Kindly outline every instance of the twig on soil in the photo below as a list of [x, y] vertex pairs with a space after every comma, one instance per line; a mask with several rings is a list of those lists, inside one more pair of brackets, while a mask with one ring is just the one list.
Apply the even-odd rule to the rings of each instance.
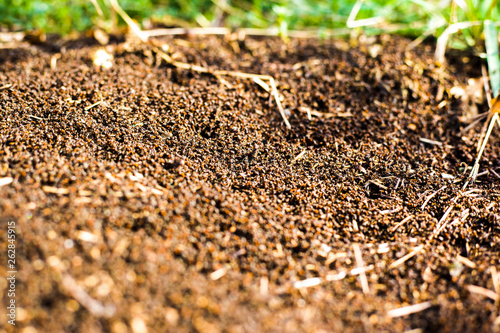
[[102, 103], [102, 99], [101, 101], [99, 101], [89, 106], [84, 108], [85, 111], [87, 111], [91, 109], [96, 106], [97, 106]]
[[432, 239], [439, 234], [446, 224], [446, 220], [449, 215], [456, 204], [458, 199], [463, 195], [463, 190], [461, 190], [455, 197], [452, 201], [452, 205], [448, 206], [445, 212], [439, 221], [437, 225], [437, 228], [433, 234], [432, 234], [430, 239]]
[[61, 195], [65, 195], [69, 193], [69, 190], [66, 188], [62, 188], [50, 186], [43, 186], [42, 189], [44, 192], [54, 194]]
[[259, 289], [261, 296], [267, 296], [269, 292], [269, 280], [267, 276], [262, 276], [260, 280], [260, 285]]
[[357, 268], [360, 270], [359, 275], [362, 288], [363, 292], [365, 295], [370, 294], [370, 290], [368, 282], [365, 271], [367, 270], [361, 269], [364, 268], [364, 263], [359, 245], [357, 244], [353, 244], [353, 248], [357, 265]]
[[485, 112], [471, 118], [469, 118], [469, 121], [473, 119], [474, 119], [472, 123], [471, 123], [462, 130], [460, 131], [460, 135], [465, 133], [475, 126], [485, 118], [488, 114], [488, 112]]
[[453, 208], [454, 208], [455, 204], [451, 204], [446, 210], [444, 214], [438, 223], [436, 230], [433, 233], [430, 238], [431, 239], [432, 239], [438, 235], [443, 229], [446, 225], [446, 219], [450, 213]]
[[500, 283], [499, 276], [497, 270], [495, 266], [491, 266], [490, 269], [491, 274], [495, 291], [498, 294], [500, 294]]
[[92, 314], [98, 317], [103, 317], [108, 318], [113, 316], [116, 311], [116, 307], [112, 304], [104, 305], [100, 302], [91, 297], [83, 288], [79, 286], [75, 280], [69, 275], [63, 275], [62, 284], [64, 288], [69, 294]]
[[481, 134], [481, 138], [478, 142], [478, 147], [480, 147], [473, 167], [471, 172], [462, 189], [463, 190], [468, 186], [469, 182], [474, 182], [478, 174], [479, 166], [479, 162], [481, 158], [494, 126], [498, 121], [498, 125], [500, 125], [500, 98], [495, 98], [497, 99], [492, 100], [492, 105], [488, 113], [488, 117], [482, 130]]
[[493, 169], [489, 169], [490, 172], [498, 178], [500, 179], [500, 175], [494, 170]]
[[397, 180], [396, 184], [394, 188], [394, 190], [397, 190], [401, 182], [401, 178], [397, 178]]
[[424, 245], [423, 244], [415, 248], [411, 252], [397, 260], [390, 265], [389, 264], [389, 269], [391, 269], [395, 268], [399, 266], [419, 253], [424, 249]]
[[424, 143], [425, 143], [433, 145], [443, 146], [443, 143], [441, 142], [430, 139], [425, 139], [427, 138], [420, 137], [419, 140], [420, 141]]
[[291, 164], [293, 164], [300, 159], [306, 154], [307, 150], [308, 149], [305, 149], [292, 160]]
[[[477, 190], [471, 190], [464, 193], [462, 192], [463, 190], [459, 192], [459, 193], [452, 201], [453, 203], [449, 206], [440, 220], [437, 225], [436, 229], [431, 236], [430, 239], [431, 240], [440, 234], [443, 229], [449, 224], [446, 220], [452, 210], [457, 202], [458, 199], [463, 196], [468, 196], [472, 193], [476, 191]], [[468, 209], [460, 211], [461, 216], [453, 221], [453, 226], [457, 223], [462, 222], [469, 216], [469, 209]]]
[[0, 87], [0, 90], [2, 90], [10, 88], [12, 85], [13, 84], [8, 83], [10, 84], [6, 84]]
[[413, 215], [409, 215], [396, 225], [389, 231], [394, 232], [400, 227], [409, 221], [415, 216]]
[[270, 88], [268, 84], [263, 81], [259, 78], [258, 77], [254, 77], [253, 80], [254, 82], [263, 88], [266, 92], [270, 92]]
[[53, 55], [50, 60], [50, 64], [51, 70], [56, 70], [57, 66], [57, 61], [60, 57], [61, 59], [61, 53], [57, 53]]
[[463, 264], [472, 269], [474, 269], [476, 268], [476, 264], [469, 259], [459, 255], [457, 255], [457, 261]]
[[422, 212], [423, 211], [430, 200], [438, 193], [446, 188], [447, 187], [446, 185], [442, 187], [428, 196], [421, 207]]
[[12, 183], [13, 182], [13, 178], [11, 177], [3, 177], [5, 178], [0, 178], [0, 187], [8, 185]]
[[[149, 44], [158, 55], [168, 63], [178, 68], [196, 71], [202, 73], [206, 73], [214, 75], [216, 77], [223, 75], [235, 77], [257, 79], [270, 81], [269, 82], [271, 89], [271, 94], [275, 100], [279, 111], [288, 129], [292, 128], [286, 116], [280, 101], [280, 97], [276, 87], [275, 79], [269, 75], [255, 74], [233, 71], [219, 70], [211, 71], [206, 67], [180, 62], [175, 60], [163, 51], [162, 46], [149, 40]], [[116, 0], [110, 0], [112, 7], [124, 20], [128, 24], [130, 28], [139, 38], [143, 43], [148, 43], [148, 34], [142, 31], [139, 27], [120, 6]]]
[[326, 281], [339, 281], [345, 278], [346, 276], [346, 272], [344, 271], [339, 272], [341, 273], [333, 274], [328, 274], [326, 277]]
[[46, 119], [37, 116], [31, 115], [27, 115], [28, 117], [33, 118], [39, 120], [44, 120]]
[[384, 215], [396, 213], [401, 211], [403, 208], [404, 207], [400, 206], [394, 209], [390, 209], [379, 211], [379, 214]]
[[301, 111], [303, 111], [307, 113], [308, 119], [308, 120], [312, 120], [312, 116], [311, 109], [307, 107], [299, 107], [298, 109]]
[[227, 269], [225, 268], [221, 268], [215, 271], [210, 274], [210, 279], [215, 281], [223, 277], [227, 273]]
[[499, 299], [499, 294], [495, 292], [485, 288], [478, 286], [472, 285], [468, 285], [467, 288], [469, 292], [481, 295], [496, 301]]
[[353, 114], [349, 112], [335, 112], [337, 113], [329, 112], [321, 112], [314, 110], [309, 109], [311, 108], [305, 107], [300, 107], [296, 109], [301, 112], [305, 112], [307, 115], [309, 120], [311, 120], [313, 115], [314, 116], [320, 118], [328, 119], [331, 118], [335, 117], [342, 118], [348, 118], [353, 117]]
[[311, 278], [294, 282], [293, 286], [297, 289], [313, 287], [314, 286], [316, 286], [322, 283], [322, 279], [318, 277], [313, 277], [315, 278]]
[[423, 311], [431, 307], [432, 303], [428, 301], [426, 302], [420, 303], [391, 310], [387, 312], [387, 315], [392, 318], [400, 317], [405, 316]]

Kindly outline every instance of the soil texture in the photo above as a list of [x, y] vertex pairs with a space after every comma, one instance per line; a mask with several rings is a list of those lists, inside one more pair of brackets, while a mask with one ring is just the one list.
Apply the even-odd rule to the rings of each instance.
[[[474, 113], [488, 111], [480, 95], [481, 73], [480, 61], [466, 54], [449, 54], [449, 63], [445, 68], [433, 63], [433, 44], [406, 50], [409, 40], [385, 36], [348, 42], [339, 40], [293, 40], [183, 36], [160, 39], [174, 59], [214, 70], [223, 69], [274, 76], [292, 129], [286, 127], [270, 94], [251, 79], [215, 76], [174, 67], [161, 61], [148, 45], [122, 39], [104, 48], [87, 41], [57, 45], [32, 45], [0, 50], [0, 270], [0, 289], [4, 305], [10, 303], [7, 260], [8, 222], [16, 222], [16, 327], [11, 326], [6, 315], [0, 316], [0, 330], [27, 332], [401, 332], [418, 328], [424, 332], [499, 332], [500, 186], [500, 146], [496, 129], [486, 149], [477, 181], [459, 194], [474, 159], [481, 125], [464, 131]], [[111, 55], [108, 68], [94, 64], [99, 48]]]

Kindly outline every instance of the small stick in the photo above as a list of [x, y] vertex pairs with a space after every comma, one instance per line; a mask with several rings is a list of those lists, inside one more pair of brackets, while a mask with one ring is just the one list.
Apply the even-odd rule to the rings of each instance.
[[423, 244], [415, 248], [411, 252], [392, 263], [389, 267], [389, 269], [392, 269], [399, 266], [419, 253], [424, 249], [424, 245]]
[[[446, 224], [446, 219], [455, 205], [456, 202], [455, 202], [449, 206], [448, 207], [445, 212], [444, 214], [438, 223], [436, 230], [432, 234], [430, 239], [432, 239], [440, 233]], [[458, 196], [455, 198], [456, 199]]]
[[494, 170], [493, 169], [489, 169], [491, 172], [493, 174], [498, 178], [500, 179], [500, 175]]
[[424, 210], [425, 207], [432, 198], [438, 193], [446, 188], [447, 187], [446, 185], [442, 187], [428, 196], [421, 207], [421, 210]]
[[491, 274], [495, 291], [498, 294], [500, 294], [500, 283], [499, 276], [497, 270], [495, 266], [491, 266], [490, 269]]
[[96, 106], [102, 103], [102, 99], [101, 101], [99, 101], [89, 106], [84, 108], [85, 111], [87, 111]]
[[37, 116], [31, 115], [27, 115], [28, 117], [33, 118], [39, 120], [43, 120], [45, 119]]
[[395, 232], [398, 228], [406, 223], [411, 220], [414, 216], [415, 215], [409, 215], [396, 225], [392, 228], [391, 232]]
[[278, 106], [279, 111], [287, 127], [287, 128], [291, 129], [291, 126], [287, 118], [286, 117], [284, 110], [279, 99], [279, 95], [277, 90], [274, 78], [270, 77], [270, 79], [269, 79], [272, 89], [276, 102]]
[[326, 277], [326, 281], [339, 281], [345, 278], [346, 276], [346, 272], [344, 271], [339, 272], [341, 273], [333, 274], [328, 274]]
[[213, 272], [209, 275], [210, 279], [215, 281], [223, 277], [227, 273], [227, 269], [225, 268], [221, 268]]
[[370, 271], [374, 269], [375, 267], [374, 265], [370, 265], [368, 266], [353, 268], [349, 273], [352, 275], [358, 275], [363, 274]]
[[308, 117], [308, 120], [312, 120], [312, 116], [311, 109], [308, 107], [299, 107], [298, 109], [301, 111], [306, 112]]
[[12, 183], [14, 179], [11, 177], [3, 177], [5, 178], [0, 178], [0, 187], [8, 185]]
[[358, 270], [359, 268], [359, 274], [360, 280], [363, 292], [365, 295], [370, 294], [370, 291], [368, 281], [366, 275], [366, 271], [362, 268], [364, 268], [364, 263], [359, 245], [360, 244], [353, 244], [353, 248], [356, 260]]
[[71, 276], [67, 275], [63, 275], [62, 281], [62, 285], [65, 290], [69, 294], [79, 303], [84, 307], [93, 315], [97, 317], [101, 317], [110, 318], [116, 313], [116, 309], [115, 305], [111, 304], [104, 305], [100, 302], [93, 298], [80, 286], [77, 283]]
[[427, 143], [428, 144], [442, 146], [443, 144], [444, 143], [437, 141], [433, 140], [421, 137], [420, 136], [419, 141], [420, 141], [424, 143]]
[[10, 88], [12, 85], [13, 84], [8, 83], [10, 84], [6, 84], [0, 87], [0, 90], [2, 90]]
[[457, 255], [457, 261], [467, 266], [472, 269], [474, 269], [476, 268], [476, 264], [469, 259], [459, 255]]
[[477, 125], [482, 119], [488, 115], [488, 112], [477, 115], [471, 119], [476, 119], [470, 124], [463, 129], [460, 133], [461, 134], [465, 133], [469, 130]]
[[499, 294], [495, 292], [485, 288], [478, 286], [472, 285], [468, 285], [467, 288], [471, 293], [479, 294], [486, 297], [496, 301], [499, 299]]
[[294, 282], [293, 287], [297, 289], [313, 287], [318, 285], [322, 283], [322, 279], [318, 277], [313, 277], [315, 278], [311, 278]]
[[266, 92], [270, 92], [270, 88], [268, 84], [266, 83], [261, 79], [257, 77], [253, 77], [253, 81], [264, 89]]
[[303, 151], [292, 160], [291, 164], [293, 164], [298, 160], [300, 159], [306, 154], [307, 150], [308, 149], [304, 149]]
[[267, 276], [262, 276], [260, 280], [260, 289], [259, 287], [260, 295], [263, 296], [267, 296], [269, 292], [269, 280]]
[[423, 311], [431, 307], [432, 303], [428, 301], [426, 302], [420, 303], [395, 309], [388, 311], [387, 314], [389, 317], [393, 318], [405, 316]]
[[383, 215], [396, 213], [402, 210], [403, 208], [404, 207], [400, 206], [394, 209], [390, 209], [379, 211], [379, 214]]

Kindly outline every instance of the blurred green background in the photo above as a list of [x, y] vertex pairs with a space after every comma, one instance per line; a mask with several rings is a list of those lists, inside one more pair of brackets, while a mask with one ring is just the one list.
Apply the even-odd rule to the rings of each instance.
[[[447, 47], [462, 49], [467, 48], [485, 57], [485, 40], [492, 42], [497, 39], [497, 27], [500, 20], [500, 10], [498, 0], [364, 0], [217, 0], [117, 0], [122, 8], [137, 22], [144, 28], [163, 27], [199, 27], [222, 26], [233, 28], [275, 28], [283, 37], [291, 30], [315, 29], [320, 38], [326, 30], [331, 34], [347, 34], [353, 31], [360, 31], [365, 34], [395, 33], [415, 38], [438, 37], [444, 35], [443, 51]], [[46, 33], [56, 33], [62, 35], [98, 28], [109, 33], [117, 33], [125, 24], [111, 8], [110, 0], [0, 0], [0, 29], [4, 31], [16, 31], [39, 30]], [[499, 57], [491, 54], [489, 63]], [[460, 25], [461, 29], [452, 29]]]
[[[349, 16], [358, 1], [354, 0], [289, 0], [183, 0], [120, 0], [120, 5], [131, 17], [141, 24], [149, 24], [169, 26], [206, 26], [221, 25], [232, 27], [278, 28], [282, 31], [310, 28], [333, 29], [346, 27]], [[500, 19], [498, 0], [435, 0], [427, 1], [423, 0], [397, 1], [368, 0], [359, 2], [360, 7], [355, 19], [379, 18], [362, 28], [368, 33], [393, 32], [414, 36], [425, 34], [439, 35], [451, 23], [465, 21], [473, 21], [489, 19], [496, 21]], [[81, 32], [96, 26], [109, 30], [123, 23], [118, 20], [113, 22], [113, 14], [110, 8], [109, 0], [46, 0], [1, 0], [0, 5], [0, 25], [4, 31], [39, 29], [49, 33], [67, 34], [74, 31]], [[473, 31], [466, 31], [461, 42], [468, 44], [474, 43], [478, 33]], [[102, 17], [92, 2], [97, 3], [103, 12]]]

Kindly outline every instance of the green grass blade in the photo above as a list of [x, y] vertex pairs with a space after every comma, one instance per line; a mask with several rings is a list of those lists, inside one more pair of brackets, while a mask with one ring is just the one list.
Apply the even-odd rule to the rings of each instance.
[[485, 40], [487, 55], [487, 61], [490, 80], [493, 96], [494, 97], [498, 96], [500, 89], [500, 65], [499, 52], [498, 35], [497, 30], [493, 21], [489, 20], [484, 20], [484, 30]]

